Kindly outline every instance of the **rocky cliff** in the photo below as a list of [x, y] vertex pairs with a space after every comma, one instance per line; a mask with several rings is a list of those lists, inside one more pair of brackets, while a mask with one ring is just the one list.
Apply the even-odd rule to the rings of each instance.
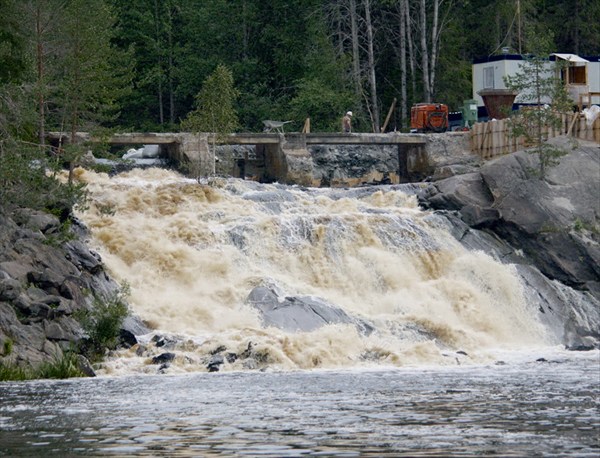
[[[81, 316], [81, 311], [92, 309], [95, 300], [106, 300], [118, 290], [118, 285], [107, 276], [99, 256], [88, 249], [76, 236], [84, 231], [82, 227], [67, 227], [56, 217], [39, 211], [20, 209], [9, 216], [0, 216], [0, 363], [35, 367], [43, 363], [60, 360], [66, 350], [82, 351], [81, 344], [86, 335], [77, 317]], [[89, 374], [93, 374], [84, 358], [80, 356], [79, 361]]]
[[[477, 171], [447, 178], [432, 183], [420, 193], [420, 201], [423, 207], [443, 212], [455, 228], [456, 237], [468, 244], [473, 242], [473, 233], [479, 232], [494, 242], [476, 247], [496, 252], [496, 256], [537, 271], [536, 280], [532, 279], [530, 270], [524, 281], [540, 291], [544, 304], [562, 308], [554, 328], [564, 326], [562, 333], [566, 345], [573, 348], [599, 347], [600, 338], [600, 149], [597, 144], [581, 141], [575, 145], [568, 138], [558, 137], [552, 142], [567, 153], [556, 166], [549, 169], [544, 180], [537, 175], [538, 163], [536, 155], [523, 151], [501, 157], [483, 164]], [[568, 286], [557, 291], [557, 285]]]

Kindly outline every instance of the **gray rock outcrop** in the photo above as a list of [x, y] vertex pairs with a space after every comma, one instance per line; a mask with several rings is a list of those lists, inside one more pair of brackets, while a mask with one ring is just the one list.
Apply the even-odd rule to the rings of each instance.
[[[544, 179], [540, 179], [535, 172], [538, 168], [537, 156], [524, 151], [500, 157], [481, 166], [479, 171], [451, 177], [432, 183], [419, 194], [420, 203], [425, 207], [446, 212], [451, 220], [455, 213], [470, 230], [480, 230], [502, 243], [506, 260], [535, 266], [549, 282], [555, 281], [576, 291], [571, 293], [546, 290], [541, 296], [559, 298], [554, 301], [574, 305], [560, 312], [568, 329], [562, 331], [562, 339], [568, 347], [586, 347], [593, 340], [596, 347], [600, 339], [600, 228], [598, 220], [600, 213], [600, 149], [597, 144], [581, 141], [574, 149], [569, 139], [558, 137], [552, 143], [568, 152], [557, 165], [549, 168]], [[459, 240], [469, 231], [464, 231]], [[537, 281], [539, 288], [544, 283]]]
[[37, 366], [45, 362], [52, 362], [61, 357], [65, 351], [75, 349], [86, 335], [77, 318], [79, 312], [93, 307], [94, 298], [107, 299], [118, 290], [118, 285], [108, 277], [99, 256], [90, 250], [79, 239], [69, 240], [73, 236], [73, 232], [66, 233], [59, 219], [46, 213], [20, 208], [12, 217], [0, 216], [0, 362], [22, 366]]

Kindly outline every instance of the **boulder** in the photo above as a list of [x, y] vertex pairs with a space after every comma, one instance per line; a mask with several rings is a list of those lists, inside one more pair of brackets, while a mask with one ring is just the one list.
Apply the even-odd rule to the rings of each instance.
[[13, 212], [12, 219], [21, 226], [23, 226], [33, 231], [44, 233], [53, 233], [58, 232], [61, 224], [59, 219], [55, 216], [38, 210], [26, 209], [18, 209]]
[[21, 286], [19, 282], [13, 279], [9, 278], [0, 279], [0, 301], [12, 301], [19, 297], [21, 290]]
[[160, 364], [169, 363], [174, 360], [176, 356], [175, 354], [170, 352], [166, 352], [152, 358], [152, 364]]
[[264, 286], [258, 286], [252, 290], [246, 300], [247, 303], [259, 311], [264, 327], [272, 326], [290, 332], [309, 332], [329, 324], [352, 324], [363, 334], [369, 334], [374, 330], [373, 326], [364, 320], [349, 315], [339, 307], [328, 303], [318, 298], [307, 296], [292, 296], [282, 297], [272, 287]]

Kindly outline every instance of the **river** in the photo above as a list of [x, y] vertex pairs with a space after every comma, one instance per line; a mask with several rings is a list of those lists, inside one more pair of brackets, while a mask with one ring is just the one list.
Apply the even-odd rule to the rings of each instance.
[[0, 456], [199, 456], [254, 456], [272, 457], [295, 456], [583, 456], [597, 457], [600, 452], [599, 383], [598, 352], [574, 353], [557, 351], [545, 355], [546, 361], [534, 361], [532, 353], [503, 364], [438, 368], [385, 368], [375, 371], [362, 370], [204, 373], [180, 375], [103, 377], [91, 379], [0, 384]]

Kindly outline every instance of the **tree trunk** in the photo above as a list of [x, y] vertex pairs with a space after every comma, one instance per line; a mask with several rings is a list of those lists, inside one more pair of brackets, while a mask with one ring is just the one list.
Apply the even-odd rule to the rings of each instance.
[[162, 72], [163, 68], [162, 63], [160, 43], [159, 13], [158, 0], [154, 0], [155, 12], [155, 35], [156, 45], [157, 61], [158, 69], [157, 71], [158, 85], [157, 89], [158, 93], [159, 116], [159, 120], [160, 126], [164, 124], [163, 94], [162, 79]]
[[406, 30], [406, 38], [408, 47], [408, 51], [411, 74], [411, 78], [412, 100], [416, 95], [416, 55], [414, 49], [412, 35], [412, 25], [410, 15], [410, 4], [408, 0], [405, 0], [405, 8]]
[[421, 56], [422, 70], [423, 94], [424, 102], [431, 102], [430, 84], [429, 77], [429, 51], [427, 45], [427, 35], [426, 6], [426, 0], [420, 0], [420, 38]]
[[173, 75], [174, 71], [173, 54], [173, 12], [170, 5], [168, 8], [168, 18], [169, 22], [168, 35], [168, 80], [169, 102], [169, 118], [171, 125], [175, 125], [175, 113], [174, 92]]
[[374, 50], [373, 41], [373, 30], [371, 18], [371, 7], [370, 0], [364, 0], [365, 14], [365, 18], [367, 33], [368, 68], [368, 72], [370, 91], [370, 98], [372, 117], [372, 124], [373, 132], [380, 132], [379, 114], [379, 110], [377, 96], [377, 92], [375, 68]]
[[408, 0], [400, 0], [400, 60], [401, 82], [401, 105], [400, 109], [401, 115], [401, 126], [406, 127], [408, 101], [407, 100], [407, 84], [406, 45], [406, 40], [407, 34], [406, 29], [406, 17], [405, 10], [407, 7]]
[[439, 0], [433, 0], [433, 21], [431, 35], [431, 54], [429, 84], [429, 92], [430, 102], [434, 93], [436, 70], [437, 59], [439, 43], [439, 33], [438, 29], [439, 19]]
[[351, 35], [352, 53], [352, 59], [353, 77], [355, 92], [357, 99], [360, 97], [362, 91], [361, 86], [360, 65], [359, 42], [358, 20], [357, 17], [356, 0], [350, 0], [349, 4], [350, 8]]
[[38, 139], [40, 145], [45, 145], [45, 104], [44, 95], [45, 91], [44, 84], [44, 80], [45, 76], [44, 71], [44, 44], [42, 39], [43, 31], [41, 14], [42, 15], [40, 4], [38, 4], [36, 10], [36, 50], [37, 72], [37, 78], [38, 88], [37, 86], [39, 120], [38, 121]]

